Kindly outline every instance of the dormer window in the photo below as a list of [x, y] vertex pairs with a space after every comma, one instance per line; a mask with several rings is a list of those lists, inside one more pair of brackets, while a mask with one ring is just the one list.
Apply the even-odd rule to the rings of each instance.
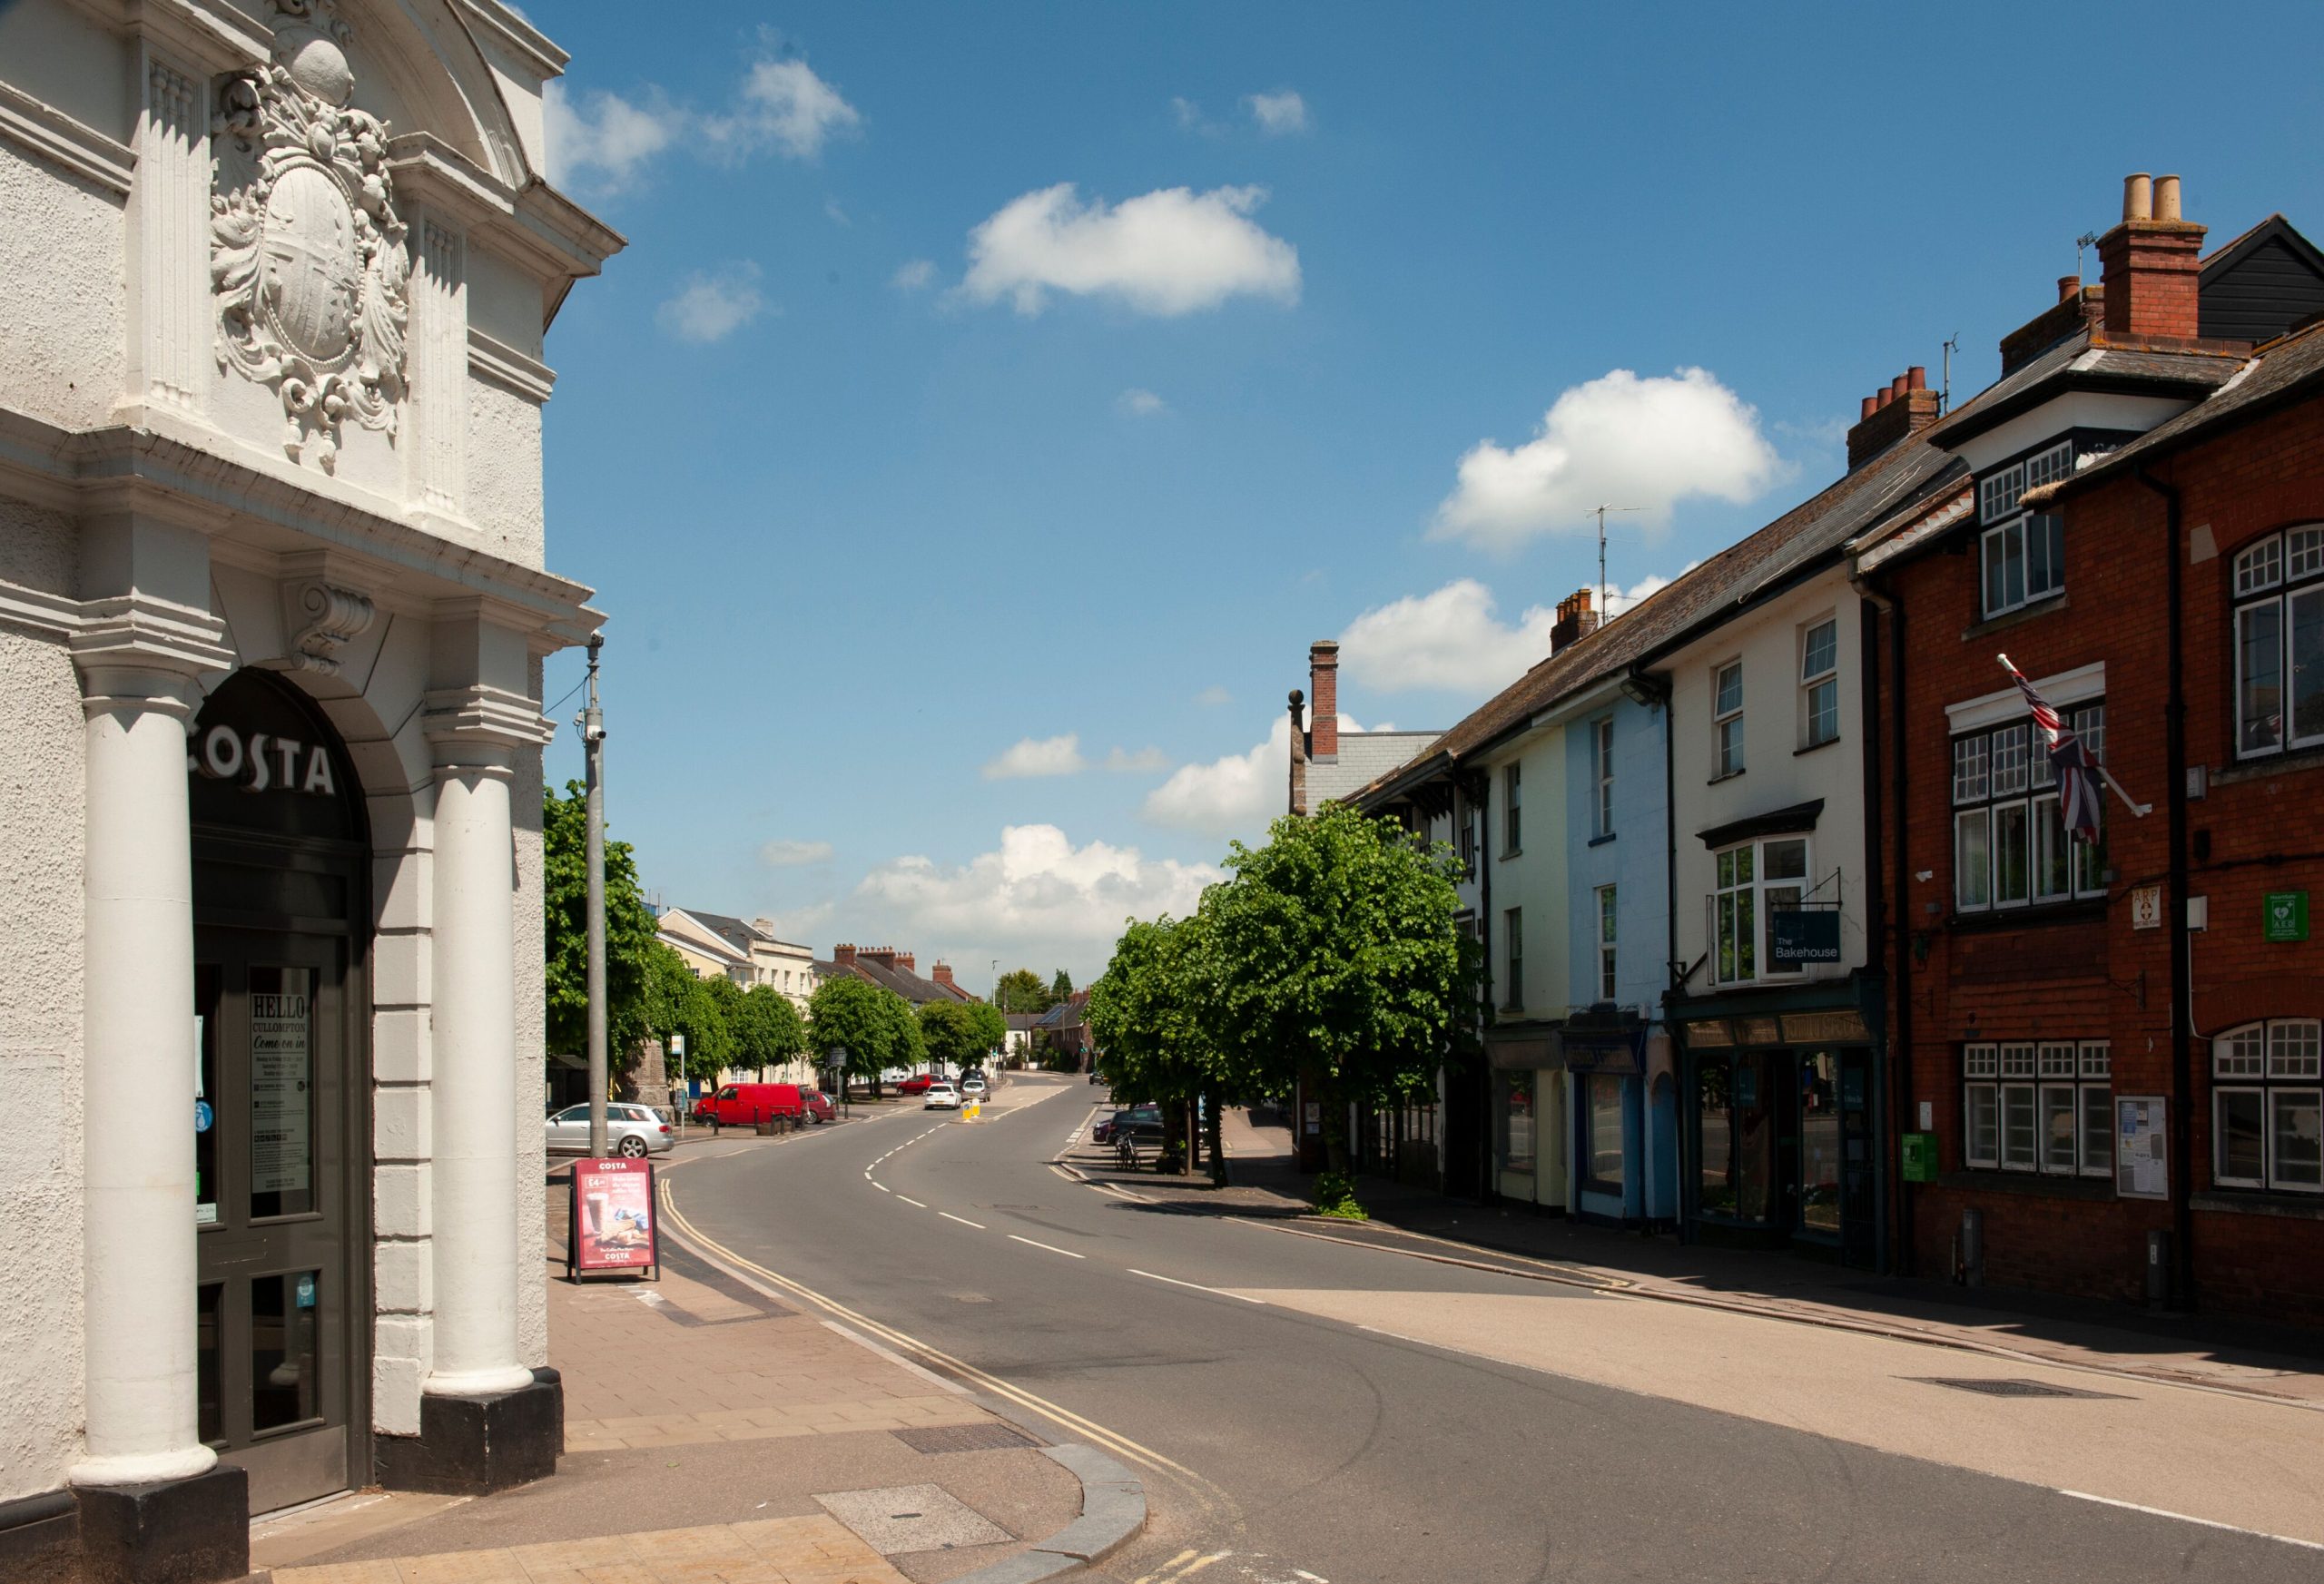
[[2063, 592], [2063, 520], [2053, 514], [2025, 512], [2020, 506], [2024, 493], [2061, 479], [2074, 469], [2074, 448], [2068, 440], [1986, 477], [1979, 485], [1980, 522], [1984, 526], [1981, 540], [1982, 615], [1987, 618], [2013, 611]]

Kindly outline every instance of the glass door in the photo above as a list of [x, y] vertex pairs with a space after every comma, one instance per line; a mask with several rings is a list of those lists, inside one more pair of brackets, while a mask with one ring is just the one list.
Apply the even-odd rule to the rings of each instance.
[[196, 1108], [200, 1433], [227, 1461], [249, 1471], [251, 1511], [264, 1512], [347, 1489], [359, 1470], [351, 1454], [355, 1306], [350, 1290], [348, 1165], [350, 1094], [346, 942], [334, 938], [206, 928], [198, 940], [196, 993], [200, 1050]]

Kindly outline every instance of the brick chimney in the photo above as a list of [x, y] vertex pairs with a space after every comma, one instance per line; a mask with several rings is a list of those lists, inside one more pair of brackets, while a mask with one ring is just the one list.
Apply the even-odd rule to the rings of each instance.
[[1301, 690], [1294, 688], [1288, 694], [1289, 728], [1289, 763], [1288, 813], [1302, 817], [1307, 813], [1306, 794], [1306, 768], [1307, 755], [1304, 711], [1304, 695]]
[[1862, 398], [1859, 419], [1846, 436], [1848, 468], [1851, 472], [1900, 441], [1931, 426], [1939, 415], [1938, 394], [1926, 389], [1925, 366], [1912, 366], [1884, 388]]
[[1600, 621], [1599, 614], [1593, 609], [1593, 591], [1583, 587], [1561, 602], [1556, 608], [1556, 617], [1551, 629], [1551, 654], [1560, 653], [1573, 642], [1595, 630]]
[[891, 960], [894, 967], [907, 973], [916, 973], [915, 954], [904, 952], [892, 953]]
[[836, 966], [842, 968], [850, 967], [854, 963], [857, 954], [857, 949], [853, 944], [842, 944], [835, 945], [833, 950], [832, 960]]
[[2068, 336], [2088, 327], [2096, 328], [2102, 319], [2103, 286], [2085, 286], [2078, 276], [2057, 278], [2058, 297], [2055, 303], [2001, 339], [2001, 371], [2004, 377], [2028, 363]]
[[1338, 743], [1338, 723], [1336, 711], [1336, 680], [1339, 644], [1328, 640], [1311, 644], [1311, 673], [1309, 694], [1312, 701], [1310, 736], [1310, 755], [1319, 758], [1336, 757]]
[[2181, 212], [2180, 178], [2172, 174], [2152, 179], [2140, 172], [2125, 179], [2122, 221], [2097, 241], [2103, 289], [2103, 328], [2107, 335], [2195, 339], [2199, 333], [2199, 271], [2205, 227], [2184, 221]]
[[933, 982], [950, 989], [956, 988], [952, 969], [949, 964], [940, 961], [932, 965], [930, 976]]

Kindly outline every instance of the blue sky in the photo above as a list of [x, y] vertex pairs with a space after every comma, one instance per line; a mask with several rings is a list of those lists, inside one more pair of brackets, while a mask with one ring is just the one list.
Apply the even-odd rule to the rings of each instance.
[[[2221, 241], [2276, 209], [2324, 235], [2317, 88], [2298, 74], [2188, 77], [2185, 7], [1688, 7], [791, 5], [763, 9], [537, 4], [531, 16], [575, 56], [554, 108], [556, 179], [630, 238], [628, 250], [569, 297], [547, 345], [560, 379], [547, 425], [551, 567], [594, 585], [606, 612], [610, 816], [666, 901], [775, 920], [793, 940], [897, 944], [986, 987], [993, 960], [1094, 975], [1125, 915], [1187, 908], [1231, 835], [1256, 838], [1281, 799], [1280, 719], [1312, 638], [1344, 637], [1342, 710], [1363, 725], [1446, 726], [1541, 654], [1541, 611], [1597, 576], [1584, 505], [1609, 497], [1650, 509], [1613, 520], [1609, 581], [1638, 590], [1730, 542], [1837, 474], [1858, 398], [1959, 333], [1956, 396], [1994, 378], [1998, 338], [2052, 300], [2081, 233], [2112, 222], [2125, 172], [2181, 172], [2188, 212]], [[2238, 10], [2260, 60], [2314, 59], [2324, 12]], [[568, 731], [549, 751], [553, 779], [579, 773]], [[551, 660], [549, 699], [580, 676], [577, 654]]]

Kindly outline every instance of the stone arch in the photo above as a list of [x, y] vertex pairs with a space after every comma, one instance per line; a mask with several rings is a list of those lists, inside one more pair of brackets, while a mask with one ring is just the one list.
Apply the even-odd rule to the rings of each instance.
[[366, 105], [366, 86], [393, 102], [398, 113], [389, 119], [391, 135], [423, 133], [437, 138], [513, 189], [524, 187], [537, 173], [529, 169], [514, 121], [495, 74], [450, 0], [341, 0], [339, 13], [355, 34], [348, 54], [356, 76], [356, 103]]

